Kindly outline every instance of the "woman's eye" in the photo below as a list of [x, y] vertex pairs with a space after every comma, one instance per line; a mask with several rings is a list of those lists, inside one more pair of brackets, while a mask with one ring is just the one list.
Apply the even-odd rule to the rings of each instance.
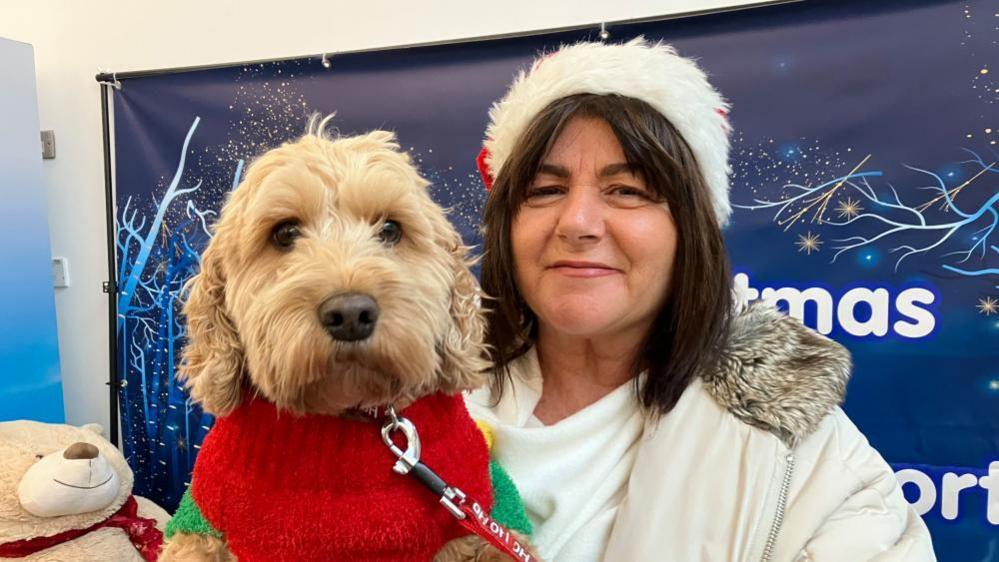
[[608, 191], [614, 195], [619, 195], [633, 197], [649, 198], [649, 194], [644, 190], [639, 188], [628, 186], [614, 186]]
[[291, 221], [287, 221], [281, 223], [273, 228], [271, 238], [273, 243], [278, 249], [286, 250], [291, 248], [297, 238], [301, 237], [301, 233], [299, 225], [295, 222]]
[[391, 220], [385, 220], [378, 235], [379, 240], [384, 244], [388, 246], [395, 246], [400, 242], [402, 235], [402, 230], [401, 226], [397, 221]]
[[651, 203], [658, 203], [663, 201], [657, 195], [646, 189], [627, 185], [612, 186], [606, 193], [610, 196], [610, 200], [620, 206], [629, 207], [639, 207]]
[[540, 186], [529, 188], [526, 194], [526, 199], [529, 201], [536, 201], [562, 194], [565, 190], [560, 186]]

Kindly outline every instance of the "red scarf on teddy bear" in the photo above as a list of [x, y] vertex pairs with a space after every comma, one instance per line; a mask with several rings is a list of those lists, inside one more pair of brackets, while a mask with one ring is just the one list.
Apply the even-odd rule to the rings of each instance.
[[123, 530], [146, 562], [155, 562], [163, 541], [163, 534], [157, 527], [154, 519], [139, 517], [138, 506], [134, 496], [130, 495], [120, 509], [107, 519], [84, 529], [69, 530], [55, 535], [27, 539], [0, 544], [0, 558], [21, 558], [78, 538], [93, 531], [104, 528], [118, 528]]

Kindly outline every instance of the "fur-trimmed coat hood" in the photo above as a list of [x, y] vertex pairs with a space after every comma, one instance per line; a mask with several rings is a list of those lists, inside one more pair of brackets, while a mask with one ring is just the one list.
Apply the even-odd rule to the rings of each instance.
[[[835, 561], [926, 562], [935, 560], [929, 532], [921, 519], [906, 501], [893, 471], [840, 408], [851, 370], [850, 354], [841, 346], [768, 305], [759, 303], [741, 307], [733, 322], [717, 368], [694, 379], [671, 411], [662, 417], [648, 416], [602, 557], [592, 558], [611, 562], [665, 560], [701, 561]], [[486, 390], [475, 392], [467, 401], [474, 415], [489, 420], [497, 437], [494, 452], [523, 431], [512, 426], [503, 430], [515, 398], [506, 392], [495, 405]], [[541, 376], [534, 350], [511, 364], [511, 375], [527, 381]], [[586, 521], [581, 521], [573, 533], [586, 534]], [[517, 408], [534, 408], [521, 398]], [[563, 562], [556, 553], [549, 562]]]
[[804, 326], [797, 320], [768, 305], [757, 303], [746, 306], [733, 319], [727, 343], [722, 352], [719, 364], [714, 371], [701, 374], [705, 387], [715, 400], [743, 422], [774, 433], [790, 447], [814, 432], [825, 417], [843, 402], [851, 370], [851, 359], [848, 351], [838, 343]]

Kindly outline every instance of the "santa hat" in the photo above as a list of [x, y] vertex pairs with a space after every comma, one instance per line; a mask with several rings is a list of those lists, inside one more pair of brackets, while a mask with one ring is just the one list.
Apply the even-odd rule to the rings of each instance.
[[672, 46], [662, 43], [650, 43], [640, 37], [623, 44], [610, 44], [586, 42], [564, 47], [554, 53], [538, 58], [527, 72], [521, 71], [503, 98], [492, 106], [484, 146], [477, 163], [485, 185], [489, 189], [524, 132], [538, 113], [554, 101], [575, 94], [614, 94], [639, 99], [649, 104], [674, 125], [694, 154], [710, 193], [710, 198], [720, 225], [725, 226], [731, 213], [728, 176], [731, 170], [728, 162], [729, 146], [728, 103], [708, 81], [706, 75], [692, 60], [679, 56]]

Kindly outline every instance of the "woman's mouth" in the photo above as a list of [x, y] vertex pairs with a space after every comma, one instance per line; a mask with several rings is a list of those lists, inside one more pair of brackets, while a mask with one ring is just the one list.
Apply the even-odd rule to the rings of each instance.
[[591, 278], [602, 277], [615, 274], [621, 272], [618, 269], [603, 263], [598, 262], [571, 260], [561, 260], [553, 263], [548, 267], [562, 275], [569, 277], [584, 278]]

